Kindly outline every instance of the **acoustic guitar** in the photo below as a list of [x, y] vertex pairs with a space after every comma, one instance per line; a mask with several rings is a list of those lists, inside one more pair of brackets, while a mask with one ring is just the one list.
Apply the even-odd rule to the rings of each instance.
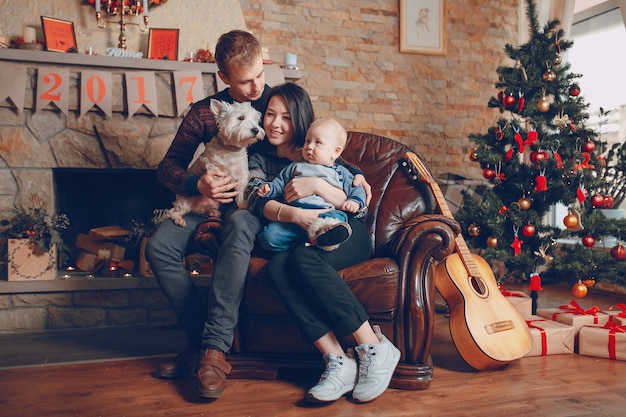
[[[434, 267], [435, 283], [437, 289], [448, 305], [450, 312], [450, 330], [453, 341], [462, 358], [471, 366], [479, 370], [500, 368], [509, 362], [525, 356], [532, 349], [532, 340], [529, 329], [520, 313], [505, 297], [499, 289], [492, 270], [488, 263], [481, 257], [470, 252], [463, 238], [460, 234], [455, 237], [455, 252]], [[429, 185], [443, 215], [450, 218], [454, 218], [437, 183], [433, 178], [429, 170], [416, 154], [407, 152], [403, 163], [413, 180], [423, 182]]]

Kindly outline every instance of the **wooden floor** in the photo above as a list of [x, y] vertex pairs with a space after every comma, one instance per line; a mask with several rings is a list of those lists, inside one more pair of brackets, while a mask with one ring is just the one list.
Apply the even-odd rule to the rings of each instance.
[[[44, 338], [30, 338], [30, 346], [21, 345], [34, 362], [44, 359], [48, 365], [30, 363], [15, 353], [16, 334], [0, 334], [0, 416], [22, 417], [45, 416], [62, 417], [121, 416], [132, 417], [161, 416], [321, 416], [329, 417], [350, 416], [591, 416], [597, 417], [626, 415], [626, 362], [595, 358], [573, 354], [522, 358], [501, 370], [477, 372], [468, 367], [459, 356], [450, 339], [446, 315], [437, 315], [433, 355], [435, 370], [430, 389], [418, 391], [387, 390], [381, 397], [368, 404], [354, 404], [347, 396], [327, 406], [311, 406], [301, 400], [305, 391], [317, 381], [320, 371], [284, 371], [276, 381], [231, 380], [223, 397], [214, 402], [202, 400], [196, 395], [191, 378], [175, 381], [159, 380], [152, 375], [162, 357], [133, 358], [135, 346], [124, 359], [107, 359], [94, 353], [71, 364], [51, 364], [59, 355], [32, 355], [38, 346], [45, 351]], [[539, 307], [553, 307], [567, 302], [572, 298], [567, 287], [557, 286], [540, 293]], [[623, 298], [592, 291], [586, 298], [578, 301], [585, 306], [596, 305], [603, 309], [617, 302], [625, 302]], [[104, 356], [122, 357], [125, 352], [106, 343]], [[177, 343], [160, 339], [173, 349]], [[146, 344], [155, 345], [155, 340], [144, 338]], [[155, 355], [160, 353], [154, 349], [146, 351]], [[13, 352], [7, 360], [7, 348]], [[81, 357], [72, 353], [70, 360]], [[128, 334], [128, 339], [137, 340]]]

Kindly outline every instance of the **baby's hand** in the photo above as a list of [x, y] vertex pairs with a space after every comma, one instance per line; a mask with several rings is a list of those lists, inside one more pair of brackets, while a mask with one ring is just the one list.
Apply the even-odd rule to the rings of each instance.
[[263, 197], [267, 195], [268, 195], [271, 190], [271, 188], [269, 184], [265, 183], [258, 188], [257, 193], [258, 196]]
[[349, 213], [354, 213], [358, 212], [360, 208], [360, 204], [357, 201], [353, 200], [347, 200], [342, 204], [341, 209], [342, 211], [351, 212]]

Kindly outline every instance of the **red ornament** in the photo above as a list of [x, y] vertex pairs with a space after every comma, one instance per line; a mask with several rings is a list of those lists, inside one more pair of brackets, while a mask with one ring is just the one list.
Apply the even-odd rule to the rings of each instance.
[[590, 153], [594, 151], [595, 147], [595, 143], [592, 141], [591, 140], [587, 140], [583, 145], [582, 149], [586, 152], [588, 152]]
[[510, 94], [505, 97], [504, 98], [504, 103], [508, 108], [508, 106], [512, 106], [516, 102], [515, 97], [511, 94]]
[[532, 273], [530, 276], [530, 282], [528, 288], [529, 291], [542, 291], [541, 282], [541, 278], [539, 274], [537, 273]]
[[604, 203], [604, 196], [603, 196], [599, 194], [594, 194], [591, 198], [591, 203], [594, 208], [598, 207], [602, 207]]
[[533, 224], [527, 223], [522, 229], [522, 234], [527, 237], [530, 237], [534, 235], [535, 233], [535, 226], [531, 225]]
[[518, 236], [516, 235], [515, 235], [513, 243], [509, 246], [514, 249], [514, 256], [518, 256], [521, 251], [521, 249], [523, 242], [524, 241], [519, 240]]
[[534, 164], [538, 164], [541, 162], [546, 161], [549, 157], [549, 155], [547, 151], [532, 151], [530, 155], [530, 159]]
[[569, 95], [573, 96], [574, 97], [578, 96], [580, 93], [580, 89], [578, 85], [575, 84], [571, 86], [569, 90]]
[[587, 235], [582, 238], [582, 244], [586, 247], [593, 247], [595, 243], [595, 240], [592, 235]]
[[543, 192], [548, 191], [547, 182], [547, 178], [542, 174], [535, 178], [535, 182], [534, 191], [539, 192]]
[[483, 177], [490, 180], [491, 179], [493, 179], [496, 175], [495, 171], [493, 169], [489, 168], [485, 168], [483, 171]]
[[617, 260], [622, 261], [626, 260], [626, 249], [622, 244], [621, 242], [618, 242], [618, 244], [611, 248], [610, 252], [610, 256]]
[[612, 196], [608, 195], [606, 196], [604, 196], [604, 199], [601, 207], [609, 209], [613, 207], [614, 202], [614, 198]]

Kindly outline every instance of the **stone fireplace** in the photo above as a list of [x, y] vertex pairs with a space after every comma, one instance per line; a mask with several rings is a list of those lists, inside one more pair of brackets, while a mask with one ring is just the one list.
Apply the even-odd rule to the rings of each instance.
[[[0, 210], [22, 205], [28, 208], [30, 194], [36, 194], [46, 201], [50, 212], [67, 212], [71, 225], [64, 238], [67, 244], [73, 244], [75, 233], [84, 233], [93, 227], [112, 225], [128, 227], [131, 220], [148, 221], [154, 208], [169, 208], [174, 196], [156, 180], [155, 170], [170, 144], [181, 121], [173, 99], [173, 71], [201, 71], [205, 96], [215, 93], [215, 64], [104, 57], [35, 51], [0, 49], [0, 62], [18, 63], [27, 67], [23, 111], [18, 111], [10, 98], [4, 99], [0, 104]], [[42, 281], [0, 281], [0, 331], [31, 330], [171, 322], [170, 309], [154, 278], [133, 277], [128, 279], [100, 277], [89, 279], [83, 277]], [[52, 105], [35, 112], [35, 96], [38, 66], [53, 65], [70, 69], [69, 111], [66, 115]], [[96, 107], [79, 117], [79, 101], [80, 71], [95, 68], [111, 72], [113, 89], [112, 117], [108, 117]], [[143, 107], [128, 118], [124, 94], [124, 72], [133, 71], [154, 71], [157, 86], [158, 116]], [[286, 79], [299, 79], [299, 70], [284, 70]], [[198, 285], [206, 285], [206, 277], [193, 278]]]

